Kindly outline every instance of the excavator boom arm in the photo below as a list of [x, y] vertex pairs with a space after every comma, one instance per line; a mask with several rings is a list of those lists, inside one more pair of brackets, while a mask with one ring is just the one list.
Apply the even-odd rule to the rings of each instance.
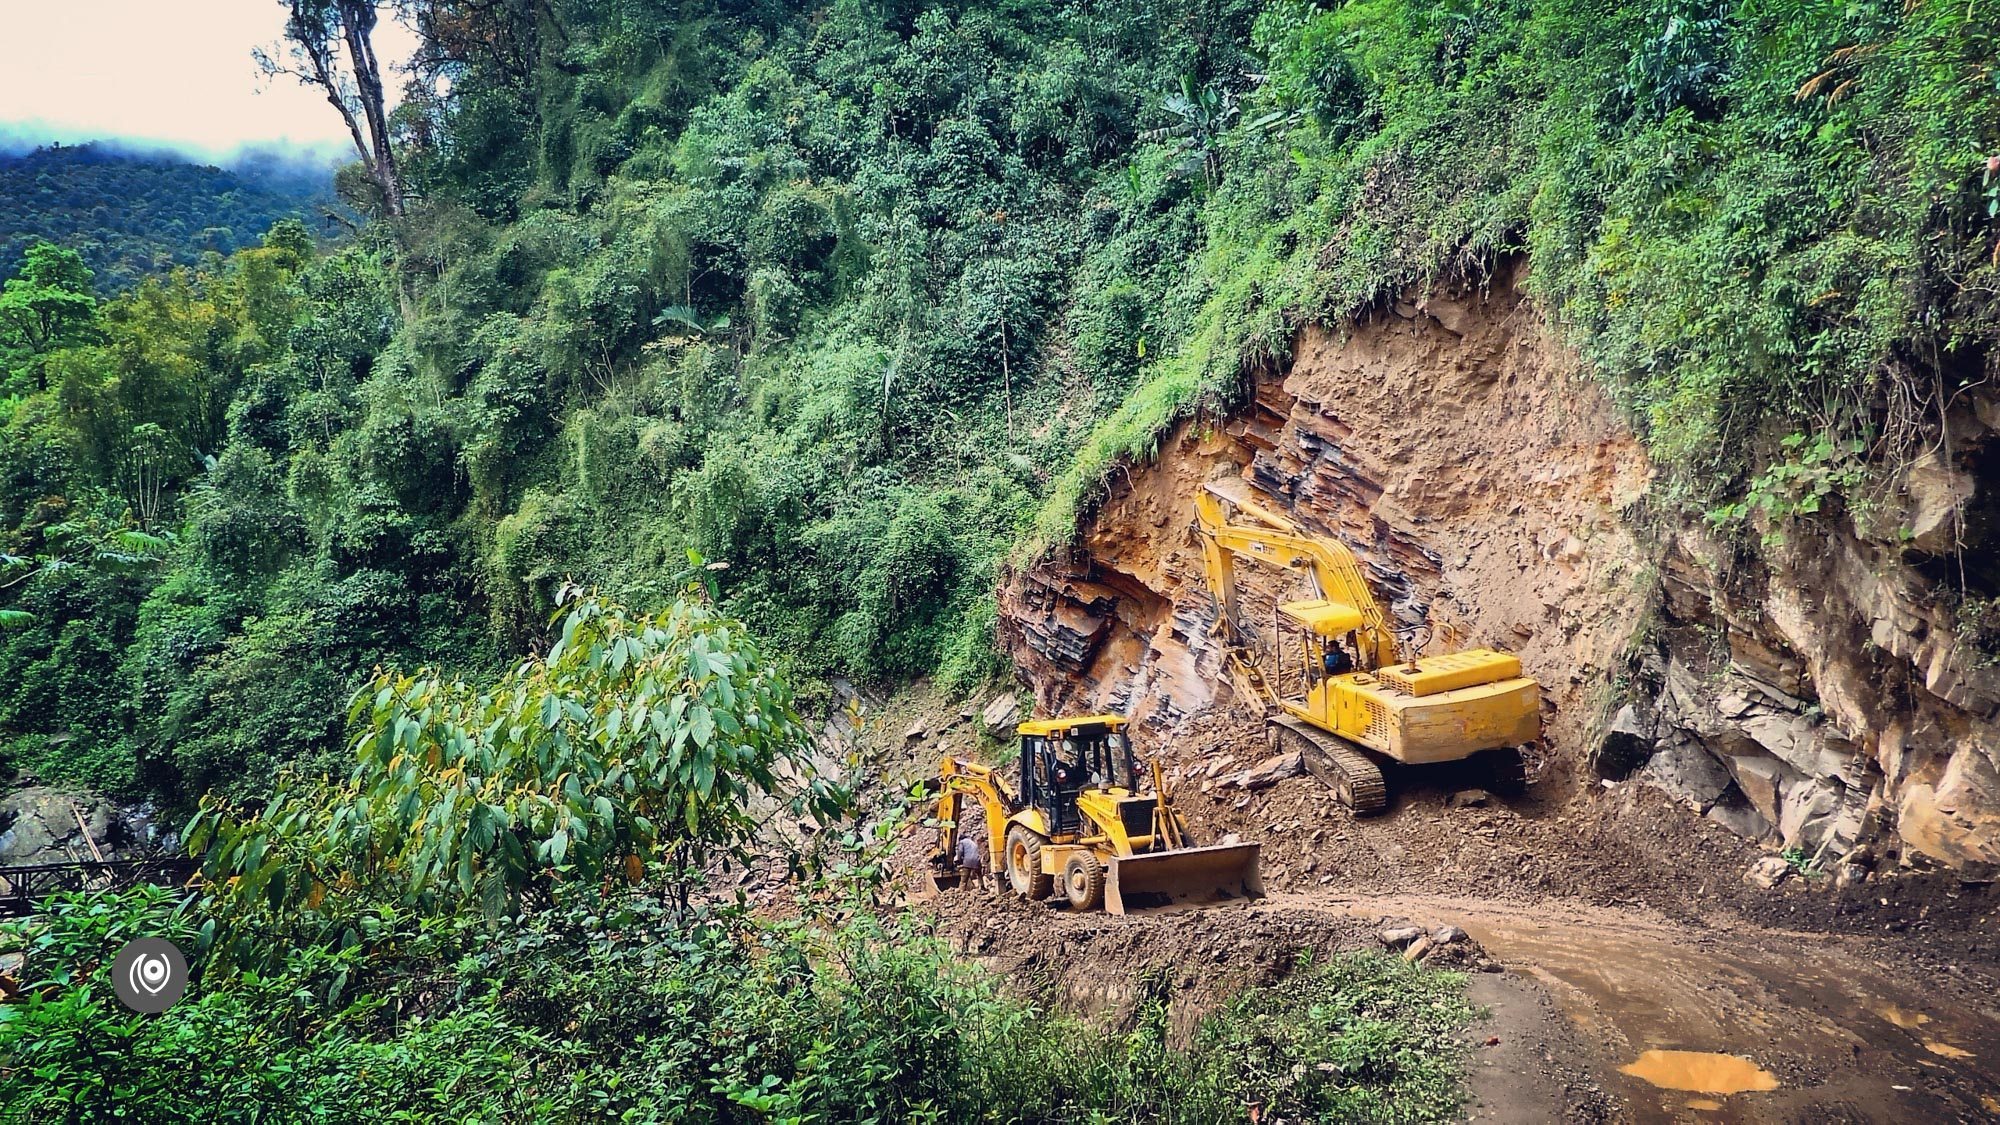
[[[1204, 552], [1205, 573], [1231, 637], [1241, 643], [1233, 566], [1236, 553], [1250, 556], [1287, 570], [1308, 570], [1320, 597], [1349, 604], [1362, 614], [1363, 660], [1368, 668], [1393, 666], [1400, 659], [1394, 633], [1354, 554], [1337, 541], [1300, 535], [1290, 522], [1248, 499], [1245, 491], [1214, 481], [1194, 498]], [[1257, 520], [1256, 524], [1232, 523], [1228, 515], [1231, 507]]]

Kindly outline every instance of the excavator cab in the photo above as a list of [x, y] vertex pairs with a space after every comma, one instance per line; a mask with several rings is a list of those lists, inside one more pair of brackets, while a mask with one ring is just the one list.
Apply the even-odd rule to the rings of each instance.
[[1309, 683], [1357, 671], [1357, 663], [1349, 651], [1350, 645], [1357, 649], [1365, 643], [1361, 633], [1366, 619], [1360, 610], [1344, 603], [1322, 599], [1286, 602], [1278, 607], [1279, 615], [1299, 631], [1301, 636], [1300, 652], [1304, 680]]

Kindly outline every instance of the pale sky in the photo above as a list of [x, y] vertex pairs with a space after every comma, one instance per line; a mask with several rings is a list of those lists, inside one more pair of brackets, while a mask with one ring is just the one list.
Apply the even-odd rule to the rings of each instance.
[[[318, 93], [285, 76], [263, 79], [252, 57], [253, 48], [278, 44], [287, 9], [277, 0], [0, 0], [0, 142], [72, 142], [111, 138], [165, 143], [218, 159], [246, 143], [283, 143], [302, 148], [340, 147], [350, 157], [348, 136], [336, 110]], [[399, 67], [414, 49], [414, 38], [385, 12], [374, 37], [391, 97], [403, 86]]]

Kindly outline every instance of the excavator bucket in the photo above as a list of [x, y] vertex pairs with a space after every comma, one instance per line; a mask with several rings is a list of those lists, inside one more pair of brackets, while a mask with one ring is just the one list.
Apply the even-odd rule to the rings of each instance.
[[1260, 843], [1242, 843], [1189, 848], [1110, 859], [1104, 887], [1104, 907], [1109, 913], [1122, 915], [1134, 910], [1263, 897], [1260, 870]]

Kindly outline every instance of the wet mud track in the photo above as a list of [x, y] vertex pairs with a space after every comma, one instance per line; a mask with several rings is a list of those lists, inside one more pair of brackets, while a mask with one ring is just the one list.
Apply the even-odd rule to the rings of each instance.
[[[1634, 911], [1555, 903], [1525, 906], [1440, 896], [1338, 897], [1279, 895], [1255, 906], [1253, 911], [1314, 911], [1462, 926], [1516, 979], [1536, 984], [1565, 1026], [1540, 1031], [1552, 1040], [1545, 1059], [1559, 1071], [1581, 1072], [1612, 1098], [1600, 1109], [1577, 1105], [1572, 1089], [1568, 1115], [1645, 1122], [1993, 1121], [2000, 1112], [2000, 1005], [1967, 989], [1936, 987], [1908, 968], [1886, 962], [1894, 946], [1850, 938], [1761, 928], [1734, 920], [1705, 929]], [[1564, 1116], [1561, 1088], [1521, 1091], [1520, 1085], [1550, 1082], [1517, 1066], [1482, 1067], [1475, 1047], [1473, 1095], [1491, 1111], [1541, 1099], [1550, 1121]], [[1473, 997], [1492, 1008], [1498, 1027], [1532, 1028], [1513, 1007], [1534, 1002], [1525, 990], [1480, 986]], [[1520, 1120], [1516, 1113], [1492, 1114], [1473, 1106], [1473, 1119]]]

